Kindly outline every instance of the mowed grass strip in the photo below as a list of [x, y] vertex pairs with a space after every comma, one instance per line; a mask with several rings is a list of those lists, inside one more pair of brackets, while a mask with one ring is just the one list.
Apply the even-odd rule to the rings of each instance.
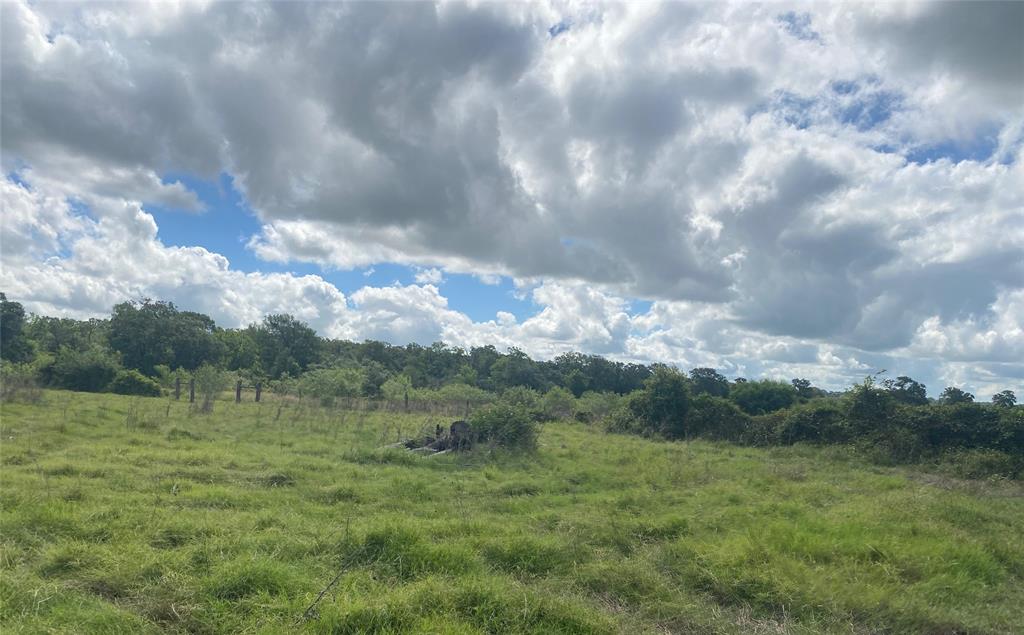
[[[1024, 487], [1009, 481], [956, 481], [910, 470], [871, 466], [839, 448], [749, 448], [703, 442], [669, 443], [605, 434], [596, 428], [567, 422], [544, 424], [535, 455], [472, 453], [425, 458], [381, 446], [444, 421], [420, 415], [332, 411], [293, 402], [217, 403], [212, 415], [190, 414], [187, 402], [49, 391], [42, 404], [4, 404], [0, 424], [0, 629], [5, 633], [158, 632], [223, 633], [819, 633], [1024, 633]], [[340, 570], [344, 574], [305, 621], [303, 611]]]

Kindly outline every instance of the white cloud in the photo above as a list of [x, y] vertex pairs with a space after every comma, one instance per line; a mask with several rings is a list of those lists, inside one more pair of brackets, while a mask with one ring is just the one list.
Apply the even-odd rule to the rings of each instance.
[[[9, 176], [3, 183], [2, 284], [36, 311], [102, 313], [116, 300], [141, 294], [165, 297], [235, 325], [275, 310], [295, 313], [331, 335], [514, 344], [545, 357], [573, 347], [633, 359], [719, 366], [734, 373], [793, 372], [836, 383], [889, 361], [983, 384], [1020, 381], [1024, 224], [1021, 3], [504, 5], [335, 3], [84, 5], [7, 3], [2, 14], [2, 167]], [[415, 286], [361, 289], [348, 298], [319, 277], [237, 272], [219, 253], [161, 245], [147, 204], [198, 212], [203, 203], [170, 173], [213, 178], [229, 173], [262, 224], [247, 246], [266, 261], [366, 270], [386, 261], [415, 267]], [[448, 306], [438, 289], [446, 273], [466, 273], [489, 285], [508, 275], [541, 309], [531, 317], [476, 323]], [[649, 312], [631, 316], [626, 298], [655, 300]], [[569, 28], [552, 38], [547, 29], [558, 22]]]

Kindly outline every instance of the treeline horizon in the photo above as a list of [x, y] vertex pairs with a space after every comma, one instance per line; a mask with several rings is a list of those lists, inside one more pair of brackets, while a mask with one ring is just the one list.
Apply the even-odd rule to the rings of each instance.
[[[400, 375], [411, 389], [438, 389], [453, 383], [498, 393], [517, 386], [543, 392], [557, 386], [579, 397], [587, 392], [626, 394], [639, 390], [657, 368], [674, 366], [662, 363], [645, 364], [614, 361], [593, 353], [565, 352], [549, 360], [535, 360], [515, 346], [502, 353], [492, 344], [465, 349], [437, 341], [429, 346], [413, 343], [401, 345], [370, 339], [360, 342], [322, 337], [306, 323], [289, 314], [273, 314], [242, 328], [223, 328], [206, 314], [178, 309], [172, 302], [147, 298], [116, 303], [109, 318], [78, 319], [26, 314], [21, 303], [9, 301], [0, 291], [0, 359], [12, 363], [32, 364], [45, 385], [100, 393], [120, 370], [135, 371], [153, 380], [179, 371], [192, 372], [207, 364], [231, 372], [250, 383], [296, 378], [312, 370], [359, 369], [362, 373], [358, 393], [365, 398], [382, 398], [387, 381]], [[937, 399], [928, 398], [925, 384], [903, 375], [880, 382], [901, 402], [910, 404], [974, 402], [975, 396], [956, 387], [946, 387]], [[767, 378], [754, 383], [771, 384], [780, 407], [818, 397], [838, 397], [845, 391], [831, 391], [813, 386], [809, 380], [795, 377], [787, 383]], [[725, 396], [750, 380], [741, 376], [730, 380], [713, 368], [693, 368], [687, 376], [692, 393]], [[1002, 391], [992, 396], [992, 403], [1003, 405], [1012, 391]]]

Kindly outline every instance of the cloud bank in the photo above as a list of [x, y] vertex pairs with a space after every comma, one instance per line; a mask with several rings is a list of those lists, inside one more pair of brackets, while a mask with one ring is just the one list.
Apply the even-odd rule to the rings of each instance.
[[[519, 346], [540, 357], [574, 348], [624, 359], [716, 366], [734, 375], [806, 376], [834, 388], [883, 367], [924, 378], [933, 392], [952, 382], [985, 392], [1024, 384], [1024, 45], [1019, 35], [1024, 3], [946, 3], [868, 5], [696, 4], [635, 5], [402, 3], [4, 4], [2, 15], [3, 224], [0, 286], [34, 312], [97, 315], [128, 296], [151, 295], [208, 313], [225, 325], [246, 324], [269, 312], [290, 311], [330, 336]], [[415, 284], [342, 291], [320, 276], [233, 269], [226, 254], [162, 243], [150, 206], [203, 215], [206, 203], [174, 174], [215, 181], [226, 173], [259, 220], [245, 247], [269, 264], [312, 263], [327, 271], [395, 262], [415, 268]], [[448, 306], [445, 273], [512, 278], [539, 310], [521, 321], [506, 312], [481, 323]], [[651, 303], [634, 312], [634, 298]]]

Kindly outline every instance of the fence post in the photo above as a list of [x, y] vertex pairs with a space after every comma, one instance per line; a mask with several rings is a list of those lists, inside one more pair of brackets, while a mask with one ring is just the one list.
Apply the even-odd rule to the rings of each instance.
[[181, 380], [180, 376], [175, 378], [175, 390], [174, 394], [175, 400], [180, 400], [181, 386]]
[[235, 399], [235, 403], [240, 403], [241, 399], [242, 383], [240, 379], [236, 382]]
[[261, 383], [257, 382], [255, 386], [255, 402], [258, 403], [260, 402], [261, 394]]
[[189, 383], [189, 402], [194, 404], [195, 400], [195, 382], [194, 378], [190, 378]]

